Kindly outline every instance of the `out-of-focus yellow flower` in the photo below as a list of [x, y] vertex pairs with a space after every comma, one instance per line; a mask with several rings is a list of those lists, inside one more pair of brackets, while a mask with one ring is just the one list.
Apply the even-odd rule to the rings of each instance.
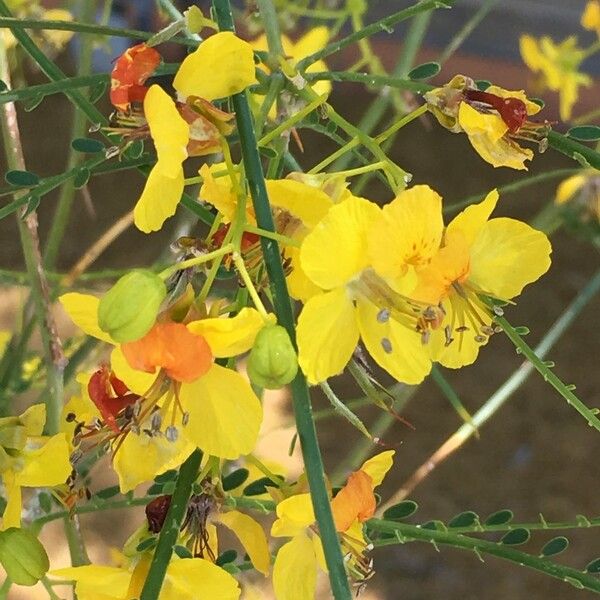
[[600, 2], [597, 0], [589, 0], [581, 17], [581, 26], [587, 30], [595, 31], [600, 39]]
[[549, 269], [551, 246], [545, 234], [518, 220], [507, 218], [489, 218], [498, 200], [498, 193], [494, 189], [481, 203], [470, 206], [455, 217], [445, 230], [443, 244], [427, 266], [418, 273], [418, 283], [411, 295], [417, 300], [442, 306], [444, 319], [440, 326], [432, 328], [427, 345], [432, 359], [451, 369], [473, 363], [481, 347], [494, 332], [492, 311], [481, 296], [507, 301], [520, 294], [526, 285], [535, 281]]
[[[313, 526], [315, 518], [310, 494], [304, 493], [292, 496], [278, 503], [276, 510], [277, 517], [271, 529], [271, 535], [275, 537], [292, 537], [278, 550], [273, 570], [273, 584], [277, 600], [313, 600], [315, 595], [317, 568], [327, 571], [320, 538], [315, 532]], [[363, 554], [367, 546], [362, 530], [362, 524], [373, 515], [376, 505], [373, 489], [380, 484], [393, 463], [394, 451], [385, 451], [366, 461], [359, 470], [350, 475], [347, 483], [331, 501], [331, 505], [336, 529], [340, 535], [342, 546], [349, 555], [348, 568], [359, 577], [368, 576], [369, 568]]]
[[520, 51], [525, 64], [535, 73], [539, 73], [540, 83], [542, 87], [559, 93], [559, 100], [560, 116], [562, 120], [569, 120], [571, 116], [573, 107], [578, 98], [580, 86], [590, 86], [592, 81], [589, 76], [579, 71], [580, 65], [586, 55], [585, 51], [577, 46], [577, 40], [575, 36], [568, 37], [558, 45], [549, 36], [543, 36], [539, 40], [529, 35], [523, 35], [520, 39]]
[[527, 119], [540, 111], [540, 106], [529, 100], [523, 91], [511, 91], [495, 86], [490, 86], [484, 91], [479, 90], [472, 79], [458, 74], [446, 85], [428, 92], [424, 96], [429, 108], [440, 124], [454, 133], [465, 132], [474, 148], [482, 158], [495, 167], [508, 167], [520, 170], [527, 168], [524, 163], [534, 157], [531, 149], [522, 148], [514, 138], [526, 138], [539, 141], [537, 131], [542, 128]]
[[[329, 34], [327, 27], [323, 26], [319, 26], [311, 29], [294, 42], [289, 37], [284, 34], [281, 38], [283, 50], [285, 56], [293, 67], [300, 61], [306, 57], [324, 48], [328, 42]], [[312, 89], [319, 95], [330, 93], [332, 88], [331, 82], [326, 80], [322, 80], [311, 85]], [[262, 51], [268, 51], [267, 35], [263, 34], [249, 43], [255, 50]], [[320, 72], [329, 70], [326, 64], [323, 60], [318, 60], [307, 68], [305, 72]], [[275, 115], [275, 107], [272, 107], [270, 115], [273, 119]]]
[[556, 191], [555, 200], [556, 204], [560, 205], [570, 202], [580, 202], [588, 213], [600, 221], [600, 173], [594, 169], [587, 169], [566, 179], [560, 183]]
[[43, 436], [42, 433], [46, 418], [45, 405], [35, 404], [18, 417], [5, 417], [0, 419], [0, 475], [4, 484], [7, 504], [3, 517], [2, 529], [20, 526], [22, 502], [21, 495], [21, 487], [48, 487], [57, 486], [64, 483], [73, 469], [69, 460], [69, 448], [65, 435], [61, 433], [51, 436]]
[[[114, 567], [99, 565], [89, 565], [57, 569], [50, 572], [52, 577], [75, 582], [75, 591], [79, 600], [127, 600], [131, 598], [139, 598], [150, 567], [150, 557], [144, 555], [137, 563], [133, 563], [129, 568]], [[197, 598], [219, 598], [219, 600], [238, 600], [241, 592], [238, 584], [234, 577], [218, 566], [207, 560], [200, 558], [189, 558], [179, 559], [174, 557], [168, 565], [164, 581], [158, 599], [163, 600], [193, 600]]]

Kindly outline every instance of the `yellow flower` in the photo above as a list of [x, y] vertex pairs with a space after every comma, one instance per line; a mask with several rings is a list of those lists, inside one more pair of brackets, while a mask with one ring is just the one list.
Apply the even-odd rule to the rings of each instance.
[[540, 106], [529, 100], [523, 91], [511, 91], [495, 86], [490, 86], [484, 91], [479, 90], [472, 79], [458, 74], [446, 85], [428, 92], [424, 96], [429, 108], [441, 125], [455, 133], [465, 132], [474, 148], [483, 159], [495, 167], [508, 167], [520, 170], [526, 169], [524, 162], [533, 158], [533, 151], [523, 148], [514, 140], [518, 137], [534, 141], [541, 141], [540, 134], [544, 133], [546, 126], [533, 124], [528, 118], [540, 111]]
[[591, 78], [586, 74], [579, 72], [579, 67], [585, 56], [585, 51], [577, 47], [577, 40], [573, 35], [557, 45], [551, 38], [544, 36], [540, 40], [528, 35], [523, 35], [520, 39], [520, 52], [525, 63], [534, 73], [539, 73], [541, 86], [559, 93], [560, 109], [560, 117], [564, 120], [569, 120], [572, 113], [572, 108], [578, 98], [579, 86], [590, 86], [592, 82]]
[[[326, 214], [334, 203], [325, 191], [296, 179], [286, 178], [287, 179], [266, 180], [267, 191], [273, 211], [277, 232], [293, 239], [297, 242], [301, 242], [307, 234]], [[214, 173], [224, 169], [224, 164], [202, 165], [199, 172], [204, 181], [199, 194], [201, 200], [214, 206], [222, 215], [224, 223], [229, 225], [236, 215], [237, 197], [231, 181], [229, 177], [214, 177]], [[283, 255], [289, 266], [287, 281], [290, 293], [294, 298], [304, 300], [318, 292], [319, 288], [306, 277], [301, 268], [298, 246], [283, 246]], [[256, 225], [256, 220], [251, 200], [249, 197], [246, 202], [246, 220], [249, 225]]]
[[494, 190], [479, 204], [470, 206], [454, 218], [445, 231], [443, 245], [428, 265], [418, 273], [418, 285], [411, 295], [417, 300], [433, 304], [440, 302], [445, 316], [441, 326], [432, 329], [427, 344], [433, 360], [451, 368], [457, 368], [471, 363], [476, 359], [481, 345], [485, 344], [493, 332], [493, 312], [481, 297], [488, 297], [508, 301], [520, 294], [525, 285], [537, 280], [550, 266], [551, 247], [547, 236], [520, 221], [508, 218], [489, 218], [497, 203], [498, 193]]
[[[327, 568], [325, 563], [321, 541], [314, 529], [315, 518], [310, 494], [306, 493], [292, 496], [278, 503], [276, 510], [277, 517], [271, 529], [271, 535], [275, 537], [292, 537], [278, 551], [273, 569], [273, 584], [277, 600], [313, 600], [315, 595], [317, 567], [326, 572]], [[385, 475], [391, 467], [394, 451], [385, 451], [366, 461], [359, 470], [351, 474], [347, 483], [331, 502], [336, 528], [340, 535], [343, 548], [351, 557], [347, 563], [349, 570], [361, 579], [369, 574], [369, 564], [363, 559], [363, 554], [367, 547], [362, 531], [362, 523], [373, 515], [376, 503], [373, 491], [382, 481]]]
[[69, 458], [70, 453], [65, 435], [61, 433], [51, 436], [41, 436], [46, 418], [46, 410], [43, 404], [35, 404], [18, 417], [5, 417], [0, 419], [0, 475], [4, 484], [7, 504], [3, 517], [2, 529], [20, 526], [22, 500], [21, 495], [21, 487], [48, 487], [57, 486], [65, 482], [72, 470]]
[[[412, 305], [404, 295], [415, 283], [412, 265], [419, 261], [412, 251], [413, 242], [417, 255], [422, 249], [420, 235], [428, 228], [427, 218], [435, 208], [441, 213], [440, 197], [417, 187], [402, 193], [383, 213], [376, 205], [363, 198], [352, 197], [332, 207], [327, 214], [305, 238], [300, 249], [301, 269], [321, 291], [306, 301], [298, 320], [299, 363], [311, 384], [315, 384], [341, 372], [350, 359], [360, 338], [375, 361], [397, 379], [407, 383], [419, 383], [429, 371], [431, 365], [417, 328], [419, 315], [423, 307]], [[408, 237], [399, 236], [396, 230], [389, 236], [385, 222], [396, 210], [404, 216], [398, 220]], [[395, 254], [390, 245], [400, 238], [409, 250]], [[394, 263], [386, 269], [381, 260], [385, 255]], [[437, 248], [426, 247], [425, 251], [433, 253]], [[441, 216], [440, 223], [437, 238], [441, 238]], [[434, 209], [425, 208], [430, 203]]]
[[583, 170], [583, 171], [568, 178], [561, 182], [556, 191], [555, 202], [559, 205], [573, 201], [577, 201], [584, 206], [586, 211], [600, 222], [600, 174], [596, 169]]
[[252, 49], [248, 43], [238, 38], [232, 32], [222, 32], [209, 37], [191, 54], [186, 57], [175, 76], [173, 84], [183, 105], [180, 111], [173, 100], [157, 85], [151, 86], [144, 99], [144, 112], [158, 156], [158, 161], [150, 173], [141, 197], [135, 207], [134, 214], [136, 227], [146, 233], [159, 230], [166, 219], [174, 214], [184, 188], [183, 162], [188, 156], [188, 142], [192, 153], [197, 155], [215, 151], [218, 147], [213, 138], [221, 133], [225, 134], [231, 130], [227, 122], [232, 117], [210, 105], [210, 101], [240, 92], [255, 81], [255, 70]]
[[[164, 582], [159, 595], [159, 600], [199, 600], [205, 598], [219, 598], [219, 600], [238, 600], [241, 594], [237, 581], [226, 571], [209, 561], [201, 558], [189, 558], [179, 559], [174, 557], [168, 565]], [[112, 567], [97, 565], [89, 565], [52, 570], [49, 574], [54, 577], [75, 582], [75, 592], [80, 600], [128, 600], [132, 598], [139, 598], [150, 566], [150, 557], [144, 556], [131, 568]]]
[[581, 26], [587, 30], [595, 31], [600, 39], [600, 2], [597, 0], [589, 0], [581, 17]]
[[[125, 436], [115, 441], [114, 468], [118, 472], [121, 489], [125, 492], [182, 463], [196, 446], [207, 454], [232, 459], [248, 453], [254, 448], [262, 418], [262, 409], [258, 399], [245, 379], [237, 372], [213, 363], [211, 357], [232, 357], [250, 349], [258, 332], [266, 322], [254, 309], [246, 308], [233, 318], [223, 317], [190, 322], [186, 326], [179, 323], [159, 323], [141, 340], [120, 345], [112, 351], [111, 362], [113, 371], [132, 393], [140, 396], [141, 422], [131, 422], [121, 413]], [[89, 335], [97, 337], [97, 297], [78, 293], [67, 293], [59, 299], [74, 322]]]

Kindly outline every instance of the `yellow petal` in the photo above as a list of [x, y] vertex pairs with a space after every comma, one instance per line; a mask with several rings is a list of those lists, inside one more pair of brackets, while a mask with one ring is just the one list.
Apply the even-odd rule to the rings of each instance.
[[461, 102], [459, 109], [459, 122], [461, 126], [467, 134], [484, 134], [489, 138], [490, 142], [494, 143], [501, 139], [508, 131], [508, 127], [504, 122], [500, 116], [494, 113], [486, 113], [480, 112], [465, 102]]
[[333, 203], [327, 194], [319, 189], [299, 181], [288, 179], [281, 179], [277, 180], [267, 180], [266, 183], [269, 199], [272, 205], [287, 211], [311, 229], [324, 218]]
[[260, 524], [249, 516], [237, 511], [229, 511], [221, 514], [218, 518], [219, 521], [233, 532], [239, 540], [255, 568], [264, 575], [267, 576], [270, 568], [270, 554], [266, 537], [263, 529]]
[[484, 200], [479, 203], [467, 207], [452, 220], [447, 229], [447, 236], [451, 237], [455, 232], [459, 231], [464, 241], [469, 248], [485, 225], [496, 206], [499, 196], [498, 191], [495, 189], [488, 193]]
[[168, 94], [158, 85], [151, 85], [144, 99], [144, 111], [156, 149], [158, 157], [158, 170], [166, 177], [175, 178], [180, 170], [182, 162], [188, 157], [187, 146], [189, 139], [189, 126], [179, 113], [174, 102]]
[[353, 303], [344, 287], [311, 297], [305, 304], [299, 317], [297, 329], [298, 361], [309, 382], [313, 385], [341, 372], [348, 363], [358, 342], [359, 334]]
[[315, 522], [315, 518], [312, 501], [311, 497], [309, 493], [292, 495], [277, 504], [276, 511], [277, 517], [272, 526], [271, 535], [275, 537], [292, 537], [301, 532]]
[[325, 25], [312, 28], [298, 39], [295, 43], [290, 54], [296, 62], [307, 56], [316, 52], [324, 48], [328, 42], [330, 34], [328, 29]]
[[30, 487], [50, 487], [64, 483], [73, 470], [69, 460], [70, 456], [69, 446], [64, 434], [60, 433], [48, 438], [37, 438], [37, 440], [43, 439], [42, 444], [30, 450], [26, 448], [23, 452], [25, 459], [23, 469], [16, 473], [15, 480], [18, 485]]
[[550, 242], [545, 234], [520, 221], [507, 218], [496, 218], [488, 222], [475, 241], [471, 249], [471, 272], [469, 280], [483, 291], [502, 299], [508, 300], [520, 294], [525, 285], [535, 281], [549, 269], [551, 248]]
[[555, 202], [558, 204], [562, 204], [570, 200], [585, 184], [589, 176], [582, 174], [576, 174], [566, 179], [560, 183], [556, 191]]
[[542, 58], [537, 41], [531, 35], [521, 35], [519, 42], [520, 52], [524, 62], [534, 72], [540, 70], [542, 62]]
[[392, 202], [385, 206], [373, 224], [369, 236], [369, 254], [373, 267], [384, 278], [397, 278], [406, 275], [408, 265], [416, 267], [422, 264], [426, 264], [439, 248], [443, 233], [442, 202], [441, 196], [427, 185], [418, 185], [400, 193]]
[[332, 207], [327, 214], [307, 236], [302, 243], [300, 254], [302, 269], [314, 283], [324, 289], [332, 289], [344, 284], [362, 271], [368, 264], [367, 247], [368, 233], [380, 210], [375, 204], [361, 198], [353, 197]]
[[[229, 176], [214, 178], [214, 172], [226, 170], [226, 166], [222, 163], [210, 165], [205, 164], [200, 168], [199, 173], [203, 179], [203, 183], [200, 189], [199, 195], [199, 199], [214, 206], [223, 217], [223, 223], [227, 224], [234, 220], [237, 207], [237, 197], [232, 185], [232, 182]], [[246, 217], [249, 224], [256, 224], [252, 203], [249, 200], [246, 204]]]
[[286, 280], [290, 294], [295, 299], [300, 300], [305, 303], [308, 299], [322, 291], [302, 270], [300, 258], [300, 249], [296, 247], [289, 247], [285, 249], [285, 258], [289, 261], [291, 272], [287, 275]]
[[157, 377], [156, 373], [149, 373], [134, 369], [130, 366], [122, 351], [120, 346], [116, 346], [111, 353], [111, 367], [117, 377], [134, 393], [140, 395], [144, 395], [150, 388]]
[[48, 573], [52, 577], [76, 582], [76, 593], [81, 600], [102, 600], [106, 598], [113, 598], [117, 599], [124, 598], [128, 590], [131, 574], [126, 569], [97, 565], [84, 565], [86, 566], [72, 567], [52, 570]]
[[255, 68], [252, 47], [246, 42], [237, 37], [231, 32], [219, 32], [204, 40], [196, 50], [184, 59], [174, 79], [173, 86], [182, 97], [197, 96], [209, 101], [229, 96], [241, 92], [248, 86], [255, 82]]
[[43, 404], [35, 404], [31, 406], [23, 413], [19, 416], [19, 420], [25, 427], [28, 436], [39, 436], [42, 434], [46, 420], [46, 406]]
[[241, 594], [239, 585], [235, 578], [220, 567], [210, 561], [200, 558], [187, 558], [171, 561], [168, 566], [164, 585], [160, 595], [160, 600], [194, 600], [201, 599], [238, 600]]
[[315, 600], [316, 582], [317, 563], [312, 542], [305, 534], [300, 534], [279, 549], [275, 562], [273, 572], [273, 584], [277, 600]]
[[[64, 47], [74, 35], [74, 31], [60, 30], [44, 30], [43, 34], [46, 39], [57, 49]], [[42, 18], [45, 20], [72, 21], [73, 17], [72, 13], [63, 9], [56, 8], [45, 10]]]
[[133, 489], [142, 483], [150, 482], [158, 475], [177, 467], [184, 462], [194, 449], [194, 445], [185, 439], [180, 430], [178, 438], [174, 442], [168, 441], [164, 435], [150, 437], [144, 433], [137, 434], [132, 432], [128, 433], [123, 442], [114, 455], [113, 466], [118, 476], [121, 493], [125, 493]]
[[14, 473], [11, 469], [2, 474], [2, 481], [4, 485], [4, 493], [6, 501], [6, 506], [2, 518], [2, 525], [1, 529], [5, 530], [12, 527], [21, 527], [22, 499], [21, 488], [16, 482]]
[[381, 484], [385, 476], [393, 465], [393, 458], [395, 454], [395, 450], [390, 450], [381, 452], [364, 462], [360, 469], [366, 473], [371, 477], [373, 483], [373, 487], [376, 487]]
[[[256, 309], [245, 307], [236, 315], [232, 317], [209, 318], [188, 323], [187, 327], [192, 333], [203, 336], [207, 342], [215, 358], [224, 358], [236, 356], [245, 352], [251, 348], [258, 333], [267, 323]], [[276, 315], [270, 314], [267, 322], [276, 324]]]
[[189, 414], [189, 422], [182, 431], [185, 436], [207, 454], [223, 458], [236, 459], [241, 455], [250, 453], [255, 446], [262, 418], [262, 408], [260, 402], [245, 379], [237, 372], [214, 364], [207, 373], [192, 383], [181, 385], [180, 399], [184, 408]]
[[174, 177], [164, 175], [164, 173], [160, 168], [160, 159], [148, 176], [143, 192], [134, 209], [134, 222], [137, 228], [145, 233], [160, 230], [165, 220], [174, 215], [184, 189], [184, 173], [180, 164]]
[[358, 321], [361, 337], [369, 353], [382, 368], [399, 381], [409, 384], [416, 384], [421, 382], [431, 369], [431, 364], [428, 353], [421, 340], [420, 334], [408, 326], [399, 323], [392, 318], [383, 324], [377, 317], [380, 311], [379, 307], [366, 300], [358, 300], [357, 305]]
[[88, 335], [109, 343], [115, 343], [109, 335], [99, 328], [97, 315], [98, 311], [99, 299], [92, 295], [72, 292], [60, 295], [59, 300], [64, 309], [73, 322]]
[[[448, 368], [456, 369], [473, 363], [477, 357], [480, 349], [490, 339], [484, 336], [483, 341], [479, 341], [472, 325], [472, 321], [467, 315], [472, 314], [475, 309], [478, 315], [477, 326], [483, 325], [490, 326], [491, 319], [488, 313], [479, 308], [473, 309], [475, 298], [471, 298], [471, 305], [467, 304], [466, 300], [457, 294], [453, 294], [448, 301], [442, 303], [446, 317], [441, 327], [432, 331], [427, 346], [432, 360], [439, 363]], [[452, 332], [453, 341], [448, 345], [444, 331], [444, 327], [450, 324], [464, 324], [468, 329], [459, 332], [455, 331]]]

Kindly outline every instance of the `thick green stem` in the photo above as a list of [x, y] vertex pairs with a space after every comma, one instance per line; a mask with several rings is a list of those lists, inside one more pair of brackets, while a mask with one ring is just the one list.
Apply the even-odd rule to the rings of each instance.
[[[297, 428], [300, 440], [316, 518], [319, 528], [333, 594], [336, 600], [350, 600], [351, 595], [337, 533], [334, 524], [324, 476], [324, 470], [313, 419], [309, 390], [303, 374], [300, 370], [291, 385], [292, 396]], [[268, 231], [275, 230], [247, 97], [243, 92], [232, 97], [247, 180], [253, 202], [258, 226]], [[269, 279], [275, 310], [279, 323], [286, 328], [291, 339], [295, 344], [295, 332], [293, 310], [285, 279], [279, 247], [275, 240], [260, 238]], [[233, 18], [228, 0], [212, 0], [221, 30], [234, 30]]]
[[547, 136], [549, 145], [556, 150], [578, 161], [581, 165], [586, 167], [590, 166], [600, 170], [600, 153], [564, 135], [554, 131], [550, 131]]
[[156, 600], [159, 596], [166, 573], [187, 509], [192, 490], [192, 486], [198, 475], [203, 453], [197, 448], [181, 466], [169, 508], [158, 541], [146, 580], [139, 600]]

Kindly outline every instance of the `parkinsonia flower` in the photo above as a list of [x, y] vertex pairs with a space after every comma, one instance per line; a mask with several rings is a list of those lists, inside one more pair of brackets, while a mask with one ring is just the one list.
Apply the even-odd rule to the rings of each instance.
[[[414, 276], [415, 268], [434, 254], [438, 248], [443, 226], [441, 220], [441, 198], [421, 185], [401, 193], [384, 211], [364, 198], [351, 197], [332, 207], [327, 214], [305, 238], [300, 249], [301, 269], [319, 290], [306, 301], [298, 320], [299, 363], [311, 384], [315, 384], [341, 372], [350, 359], [360, 339], [376, 362], [398, 380], [408, 383], [418, 383], [428, 374], [431, 364], [422, 342], [420, 331], [425, 321], [435, 317], [435, 308], [412, 302], [405, 295], [415, 283]], [[388, 255], [395, 264], [377, 273], [378, 255]], [[395, 213], [401, 230], [390, 231], [386, 223]]]
[[529, 117], [539, 112], [541, 107], [528, 99], [523, 91], [509, 91], [496, 86], [490, 86], [484, 91], [479, 90], [472, 79], [457, 74], [447, 85], [427, 92], [424, 96], [429, 108], [441, 125], [455, 133], [465, 132], [474, 148], [483, 159], [495, 167], [503, 166], [521, 170], [527, 168], [524, 163], [533, 158], [533, 152], [520, 146], [516, 140], [533, 141], [543, 146], [548, 126], [530, 121]]
[[600, 173], [595, 169], [587, 169], [568, 178], [561, 182], [556, 191], [555, 202], [560, 205], [570, 202], [575, 202], [580, 205], [585, 213], [600, 222]]
[[[273, 537], [292, 537], [278, 550], [273, 570], [273, 586], [278, 600], [313, 600], [315, 596], [317, 567], [326, 572], [326, 566], [310, 494], [306, 493], [292, 496], [280, 502], [276, 509], [277, 518], [270, 531]], [[347, 555], [346, 564], [351, 574], [361, 583], [372, 574], [372, 566], [364, 554], [370, 548], [363, 537], [363, 523], [373, 515], [376, 507], [376, 501], [373, 490], [380, 484], [392, 465], [394, 451], [385, 451], [366, 461], [359, 470], [350, 475], [346, 484], [331, 501], [332, 512], [343, 550]]]
[[450, 368], [456, 368], [475, 362], [480, 346], [486, 343], [495, 330], [493, 326], [494, 312], [485, 298], [508, 302], [519, 294], [526, 285], [537, 280], [550, 266], [551, 245], [545, 234], [518, 220], [507, 218], [489, 218], [497, 203], [498, 193], [494, 190], [479, 204], [470, 206], [454, 218], [445, 230], [442, 246], [429, 263], [419, 272], [417, 285], [410, 295], [424, 303], [439, 304], [445, 316], [440, 327], [432, 328], [427, 337], [427, 345], [432, 359]]
[[[141, 339], [119, 345], [111, 353], [111, 367], [117, 380], [107, 377], [103, 394], [89, 387], [90, 397], [106, 411], [111, 412], [113, 419], [107, 419], [101, 428], [87, 427], [82, 430], [82, 440], [112, 441], [115, 465], [123, 492], [133, 489], [137, 485], [181, 464], [196, 446], [207, 454], [223, 458], [236, 459], [254, 448], [262, 418], [262, 409], [258, 399], [245, 379], [235, 371], [215, 364], [214, 359], [234, 357], [250, 349], [258, 332], [265, 325], [265, 319], [254, 309], [244, 308], [234, 317], [207, 318], [185, 324], [171, 321], [159, 322]], [[117, 345], [106, 334], [102, 334], [97, 323], [98, 298], [78, 293], [68, 293], [59, 298], [65, 309], [75, 323], [88, 334]]]
[[[174, 214], [184, 188], [183, 162], [189, 156], [199, 156], [217, 152], [221, 149], [222, 137], [231, 133], [233, 116], [216, 108], [210, 102], [240, 92], [255, 81], [255, 71], [252, 47], [230, 32], [220, 32], [208, 38], [182, 62], [173, 82], [178, 97], [175, 102], [159, 85], [153, 85], [148, 89], [143, 85], [158, 64], [159, 58], [157, 52], [143, 45], [134, 46], [118, 59], [111, 82], [111, 100], [119, 112], [116, 117], [117, 123], [134, 126], [134, 130], [113, 129], [130, 141], [147, 135], [148, 130], [154, 142], [158, 159], [150, 173], [144, 189], [134, 211], [135, 225], [146, 233], [160, 229], [165, 220]], [[143, 100], [143, 114], [136, 110], [130, 114], [131, 104]]]
[[[128, 600], [134, 598], [139, 598], [150, 568], [151, 555], [145, 554], [124, 567], [115, 567], [99, 565], [87, 565], [53, 570], [50, 574], [53, 577], [75, 582], [75, 592], [80, 600]], [[158, 600], [192, 600], [202, 598], [219, 598], [219, 600], [238, 600], [241, 592], [238, 584], [234, 577], [210, 561], [200, 558], [178, 558], [174, 556], [169, 563]]]
[[69, 448], [65, 435], [61, 433], [51, 436], [43, 436], [42, 433], [46, 418], [46, 410], [44, 405], [36, 404], [27, 409], [24, 413], [17, 417], [5, 417], [0, 419], [0, 475], [5, 488], [7, 503], [3, 516], [2, 529], [20, 526], [22, 501], [21, 494], [21, 487], [51, 487], [63, 484], [71, 474], [72, 468], [69, 459]]
[[562, 120], [570, 120], [572, 109], [578, 98], [580, 86], [588, 86], [592, 85], [592, 79], [587, 75], [580, 72], [579, 68], [586, 55], [586, 51], [577, 46], [577, 40], [574, 35], [567, 38], [559, 44], [555, 43], [549, 36], [543, 36], [539, 40], [529, 35], [523, 35], [520, 39], [520, 51], [524, 62], [533, 72], [539, 74], [539, 86], [542, 90], [546, 88], [559, 93], [559, 102], [560, 116]]

